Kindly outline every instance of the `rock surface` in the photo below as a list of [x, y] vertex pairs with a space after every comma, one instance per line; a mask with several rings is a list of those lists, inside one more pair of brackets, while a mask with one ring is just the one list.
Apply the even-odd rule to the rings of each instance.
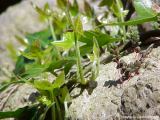
[[[160, 51], [160, 47], [153, 49], [152, 51], [146, 59], [141, 69], [140, 70], [140, 74], [136, 76], [135, 76], [128, 81], [126, 81], [122, 84], [121, 85], [116, 83], [116, 80], [120, 77], [119, 73], [116, 68], [116, 64], [112, 62], [108, 64], [100, 66], [100, 75], [97, 79], [98, 84], [97, 89], [96, 87], [91, 95], [88, 94], [87, 90], [83, 90], [85, 91], [78, 97], [74, 99], [73, 100], [71, 105], [69, 108], [69, 115], [73, 120], [77, 119], [82, 120], [106, 120], [104, 119], [111, 120], [124, 119], [128, 117], [132, 119], [137, 117], [137, 119], [142, 118], [151, 120], [151, 119], [155, 118], [155, 120], [159, 120], [160, 118], [160, 57], [159, 53]], [[128, 62], [134, 61], [135, 59], [135, 54], [131, 54], [128, 56], [124, 56], [126, 57], [122, 58]], [[76, 88], [72, 95], [75, 95], [78, 91]]]
[[[84, 90], [82, 94], [74, 99], [73, 99], [72, 103], [69, 108], [68, 116], [73, 120], [77, 119], [82, 120], [106, 120], [132, 119], [136, 119], [143, 118], [147, 120], [160, 120], [160, 53], [160, 47], [156, 48], [155, 47], [146, 59], [144, 63], [140, 70], [140, 74], [132, 78], [128, 81], [126, 81], [122, 84], [119, 84], [115, 81], [120, 78], [120, 74], [116, 67], [116, 63], [112, 62], [108, 64], [100, 66], [100, 74], [97, 79], [98, 85], [93, 91], [91, 95], [89, 95], [87, 90]], [[18, 35], [23, 36], [27, 32], [32, 33], [40, 30], [46, 27], [46, 24], [42, 23], [38, 20], [38, 15], [30, 5], [30, 1], [34, 1], [36, 5], [42, 6], [47, 1], [41, 0], [28, 0], [22, 2], [19, 4], [9, 8], [6, 12], [0, 15], [0, 21], [1, 25], [0, 34], [0, 67], [5, 67], [9, 65], [10, 69], [13, 69], [14, 63], [8, 58], [8, 54], [4, 45], [8, 42], [12, 42], [17, 47], [18, 45], [14, 36], [14, 35]], [[5, 110], [13, 109], [25, 106], [30, 94], [36, 90], [31, 87], [27, 85], [21, 86], [13, 86], [2, 93], [0, 93], [0, 108], [6, 108], [2, 110]], [[135, 54], [131, 54], [122, 58], [128, 62], [135, 61]], [[79, 93], [79, 89], [75, 89], [72, 93], [72, 97]], [[10, 96], [7, 95], [13, 91], [15, 93]], [[48, 0], [52, 5], [54, 0]], [[0, 80], [4, 79], [1, 75]], [[6, 99], [8, 101], [5, 103]]]

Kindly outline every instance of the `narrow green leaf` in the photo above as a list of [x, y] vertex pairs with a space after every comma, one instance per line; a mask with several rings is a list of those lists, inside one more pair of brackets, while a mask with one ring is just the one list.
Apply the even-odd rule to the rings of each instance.
[[40, 116], [38, 120], [45, 120], [46, 115], [48, 111], [55, 103], [54, 101], [53, 103], [47, 106], [44, 110], [44, 111]]
[[9, 118], [17, 118], [21, 117], [22, 113], [23, 114], [27, 107], [23, 107], [25, 108], [20, 108], [14, 111], [10, 111], [4, 112], [0, 111], [0, 119]]
[[37, 12], [38, 13], [42, 16], [44, 17], [48, 17], [48, 15], [40, 8], [34, 4], [32, 2], [32, 5]]
[[17, 110], [13, 111], [3, 111], [5, 112], [1, 111], [0, 112], [0, 119], [10, 118], [14, 118], [21, 119], [21, 120], [25, 118], [26, 119], [31, 120], [34, 115], [37, 111], [38, 107], [38, 105], [35, 105], [31, 106], [26, 106], [22, 108], [18, 108]]
[[17, 35], [15, 35], [15, 37], [19, 43], [20, 43], [25, 46], [27, 46], [27, 44], [24, 38], [21, 37]]
[[93, 38], [94, 45], [93, 46], [93, 53], [96, 59], [99, 58], [100, 48], [99, 47], [98, 40], [97, 42], [96, 38]]
[[8, 43], [7, 42], [6, 47], [9, 52], [9, 55], [12, 60], [15, 61], [16, 61], [18, 56], [17, 55], [16, 47], [15, 49], [14, 46], [12, 43]]
[[77, 39], [79, 39], [79, 38], [83, 33], [83, 26], [79, 15], [75, 20], [74, 23], [75, 27], [74, 25], [74, 31], [75, 31], [77, 35]]
[[111, 7], [114, 2], [114, 0], [102, 0], [99, 5], [100, 7], [105, 6]]
[[93, 59], [92, 70], [92, 80], [95, 80], [97, 77], [99, 73], [100, 57], [99, 59], [100, 55], [99, 56], [100, 52], [100, 51], [98, 43], [96, 39], [97, 38], [93, 38], [94, 43], [93, 47], [94, 61]]
[[138, 14], [139, 17], [144, 17], [142, 18], [146, 17], [144, 18], [153, 17], [157, 14], [152, 10], [152, 4], [149, 0], [148, 2], [148, 4], [146, 0], [134, 0], [134, 3], [133, 1], [135, 9], [137, 14]]
[[14, 84], [25, 83], [25, 81], [23, 80], [19, 80], [21, 81], [15, 81], [7, 83], [1, 86], [0, 87], [0, 92], [2, 92], [3, 91], [11, 85]]
[[51, 9], [50, 8], [50, 7], [48, 3], [45, 3], [44, 7], [44, 11], [46, 12]]
[[67, 0], [56, 0], [58, 7], [62, 9], [66, 9], [65, 8], [67, 4]]
[[84, 0], [84, 7], [85, 13], [88, 17], [92, 17], [94, 13], [93, 9], [90, 5], [86, 0]]
[[126, 22], [110, 23], [108, 24], [103, 24], [97, 27], [103, 26], [112, 25], [110, 26], [115, 25], [134, 25], [141, 24], [146, 22], [157, 21], [158, 19], [158, 15], [156, 15], [156, 16], [144, 18], [138, 18], [131, 20], [130, 20]]
[[74, 2], [72, 6], [70, 7], [70, 11], [73, 16], [76, 16], [77, 15], [79, 11], [79, 7], [77, 1], [78, 0], [74, 0]]
[[61, 100], [61, 103], [68, 102], [72, 101], [71, 100], [71, 98], [68, 88], [66, 86], [62, 88], [61, 91], [61, 96], [62, 96], [60, 100]]
[[16, 64], [14, 71], [13, 69], [14, 74], [18, 75], [22, 75], [20, 74], [24, 73], [25, 69], [24, 65], [25, 67], [25, 63], [24, 58], [21, 54], [21, 56], [19, 56], [17, 61]]

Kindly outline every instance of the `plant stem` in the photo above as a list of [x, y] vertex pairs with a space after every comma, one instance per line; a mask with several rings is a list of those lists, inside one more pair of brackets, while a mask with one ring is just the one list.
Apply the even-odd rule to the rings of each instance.
[[[120, 18], [120, 22], [124, 22], [123, 11], [120, 9], [122, 9], [120, 3], [120, 1], [118, 0], [116, 0], [117, 6], [119, 12]], [[125, 26], [121, 26], [123, 31], [123, 40], [126, 40], [126, 31]]]
[[97, 41], [95, 37], [93, 39], [94, 43], [93, 48], [94, 60], [92, 64], [93, 64], [92, 67], [92, 78], [94, 81], [97, 77], [99, 73], [100, 59], [99, 61], [100, 57], [99, 59], [100, 54], [99, 56], [100, 50], [100, 49]]
[[64, 120], [62, 118], [60, 106], [58, 101], [56, 97], [54, 95], [54, 100], [55, 100], [58, 113], [59, 118], [58, 116], [58, 119], [60, 120]]
[[64, 102], [65, 114], [65, 120], [67, 119], [68, 115], [68, 109], [67, 102]]
[[83, 71], [81, 61], [81, 59], [79, 47], [77, 37], [75, 32], [74, 31], [75, 45], [76, 49], [77, 63], [78, 70], [77, 71], [77, 76], [79, 80], [79, 77], [81, 81], [79, 81], [83, 84], [86, 84], [86, 82], [83, 75]]
[[[51, 33], [52, 35], [53, 41], [57, 41], [56, 34], [55, 36], [54, 28], [52, 24], [52, 19], [51, 16], [48, 20], [50, 31], [51, 29]], [[57, 50], [56, 46], [53, 45], [53, 47], [55, 50], [57, 54], [59, 60], [60, 58], [61, 60], [61, 55], [59, 51], [60, 50]]]
[[73, 32], [74, 34], [75, 48], [76, 49], [77, 63], [77, 78], [80, 79], [80, 83], [85, 84], [86, 84], [86, 82], [83, 75], [83, 71], [81, 63], [81, 57], [79, 47], [77, 36], [76, 34], [74, 25], [73, 25], [69, 11], [69, 1], [66, 2], [68, 3], [67, 6], [66, 14], [68, 17], [67, 16], [69, 24], [73, 27], [71, 28], [75, 31]]
[[55, 36], [54, 28], [52, 24], [52, 18], [49, 18], [48, 21], [51, 32], [52, 36], [54, 41], [57, 41], [56, 34]]
[[[55, 103], [51, 108], [51, 112], [52, 120], [56, 120], [56, 116], [55, 107]], [[48, 91], [50, 92], [50, 98], [53, 104], [54, 101], [54, 97], [53, 92], [52, 90]]]

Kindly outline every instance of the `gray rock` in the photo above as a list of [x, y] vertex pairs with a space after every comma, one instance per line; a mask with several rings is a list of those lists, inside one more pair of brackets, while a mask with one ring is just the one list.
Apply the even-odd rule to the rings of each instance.
[[1, 93], [0, 94], [0, 101], [1, 99], [0, 106], [0, 110], [6, 111], [9, 110], [7, 111], [11, 110], [15, 110], [15, 109], [23, 107], [31, 103], [30, 101], [29, 103], [29, 100], [31, 93], [37, 92], [36, 91], [32, 86], [25, 84], [22, 85], [16, 85], [12, 86], [6, 90]]
[[[145, 60], [144, 64], [140, 70], [140, 74], [127, 81], [122, 84], [118, 84], [116, 80], [117, 80], [121, 77], [119, 72], [116, 68], [116, 64], [112, 62], [108, 64], [104, 65], [100, 65], [100, 74], [97, 79], [98, 85], [93, 91], [91, 95], [85, 89], [81, 95], [72, 100], [72, 103], [69, 108], [68, 116], [73, 120], [79, 119], [82, 120], [117, 120], [121, 119], [123, 120], [127, 118], [131, 119], [142, 116], [147, 117], [150, 119], [155, 118], [156, 120], [160, 119], [160, 66], [160, 47], [153, 49], [153, 50]], [[30, 0], [25, 0], [19, 4], [9, 8], [6, 12], [1, 15], [0, 16], [1, 29], [0, 30], [0, 58], [4, 58], [0, 60], [0, 67], [5, 67], [9, 65], [12, 71], [14, 64], [8, 57], [8, 54], [4, 45], [8, 42], [13, 42], [16, 48], [20, 45], [16, 41], [14, 35], [18, 35], [23, 36], [27, 32], [32, 33], [40, 30], [45, 28], [46, 24], [41, 23], [38, 19], [38, 15], [31, 6], [30, 4]], [[22, 86], [13, 86], [2, 93], [0, 93], [0, 104], [1, 110], [7, 110], [14, 109], [25, 106], [29, 102], [27, 102], [31, 93], [37, 91], [30, 86], [24, 85]], [[131, 54], [122, 58], [128, 63], [135, 61], [135, 54]], [[42, 0], [31, 0], [40, 6], [44, 6], [43, 5], [46, 1]], [[73, 96], [77, 95], [80, 90], [74, 89], [71, 94]], [[6, 96], [15, 89], [14, 94]], [[53, 0], [48, 0], [52, 5]]]
[[[93, 120], [106, 120], [126, 119], [127, 117], [131, 119], [140, 117], [144, 117], [144, 119], [150, 119], [154, 118], [158, 120], [160, 116], [159, 114], [160, 108], [159, 109], [160, 103], [160, 97], [159, 99], [160, 93], [160, 61], [159, 57], [160, 47], [153, 49], [151, 53], [149, 55], [145, 60], [138, 76], [135, 76], [128, 81], [126, 81], [121, 85], [116, 83], [116, 80], [120, 77], [119, 73], [116, 69], [115, 67], [115, 63], [110, 63], [105, 65], [101, 65], [100, 68], [100, 75], [97, 79], [98, 84], [97, 89], [96, 87], [91, 95], [89, 95], [86, 90], [80, 96], [75, 99], [74, 98], [71, 105], [69, 108], [69, 113], [70, 117], [74, 120], [76, 119]], [[122, 58], [123, 59], [127, 62], [133, 62], [135, 59], [135, 54], [131, 54]], [[151, 69], [143, 68], [147, 62], [147, 66]]]
[[[121, 98], [121, 115], [126, 116], [160, 116], [160, 113], [156, 111], [160, 110], [159, 106], [160, 104], [159, 99], [160, 101], [160, 91], [158, 90], [153, 90], [153, 88], [158, 87], [159, 87], [160, 83], [160, 79], [159, 72], [155, 73], [152, 72], [148, 74], [143, 74], [148, 76], [148, 78], [146, 79], [142, 78], [138, 79], [144, 82], [142, 84], [142, 82], [140, 83], [141, 85], [138, 85], [139, 84], [139, 82], [134, 85], [129, 87], [130, 88], [125, 89], [125, 90]], [[151, 78], [150, 75], [151, 74], [156, 76], [156, 78]], [[154, 86], [156, 82], [156, 84], [158, 85]], [[131, 94], [132, 96], [132, 97], [130, 96]], [[138, 86], [137, 88], [137, 84]]]

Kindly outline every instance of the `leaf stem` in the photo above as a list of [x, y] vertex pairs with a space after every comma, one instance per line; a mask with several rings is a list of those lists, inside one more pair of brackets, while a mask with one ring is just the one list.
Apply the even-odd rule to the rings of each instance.
[[[51, 108], [51, 112], [52, 120], [56, 120], [56, 113], [55, 109], [55, 105], [54, 103], [53, 105]], [[51, 90], [49, 91], [50, 95], [50, 98], [53, 104], [53, 101], [54, 102], [54, 98], [53, 91]]]
[[58, 101], [56, 97], [54, 95], [54, 98], [56, 105], [58, 113], [58, 119], [60, 120], [64, 120], [62, 118], [60, 106]]
[[[123, 12], [120, 4], [120, 0], [116, 0], [117, 6], [119, 12], [120, 18], [119, 17], [120, 21], [120, 22], [124, 22]], [[123, 31], [123, 40], [126, 40], [126, 31], [125, 26], [121, 26]]]
[[52, 24], [52, 18], [48, 18], [48, 21], [51, 32], [52, 36], [54, 41], [57, 41], [56, 34], [55, 36], [54, 28]]
[[78, 70], [77, 71], [77, 76], [79, 80], [80, 78], [80, 82], [83, 84], [86, 84], [86, 82], [83, 75], [83, 71], [81, 61], [81, 57], [79, 47], [76, 33], [74, 31], [75, 45], [76, 49], [77, 63]]
[[77, 60], [77, 78], [80, 79], [80, 83], [82, 84], [86, 84], [86, 82], [83, 75], [83, 71], [81, 63], [81, 57], [79, 47], [78, 41], [75, 29], [74, 25], [73, 25], [69, 11], [69, 1], [67, 1], [67, 7], [66, 14], [68, 17], [67, 16], [69, 24], [71, 25], [73, 30], [74, 30], [74, 37], [75, 45]]

